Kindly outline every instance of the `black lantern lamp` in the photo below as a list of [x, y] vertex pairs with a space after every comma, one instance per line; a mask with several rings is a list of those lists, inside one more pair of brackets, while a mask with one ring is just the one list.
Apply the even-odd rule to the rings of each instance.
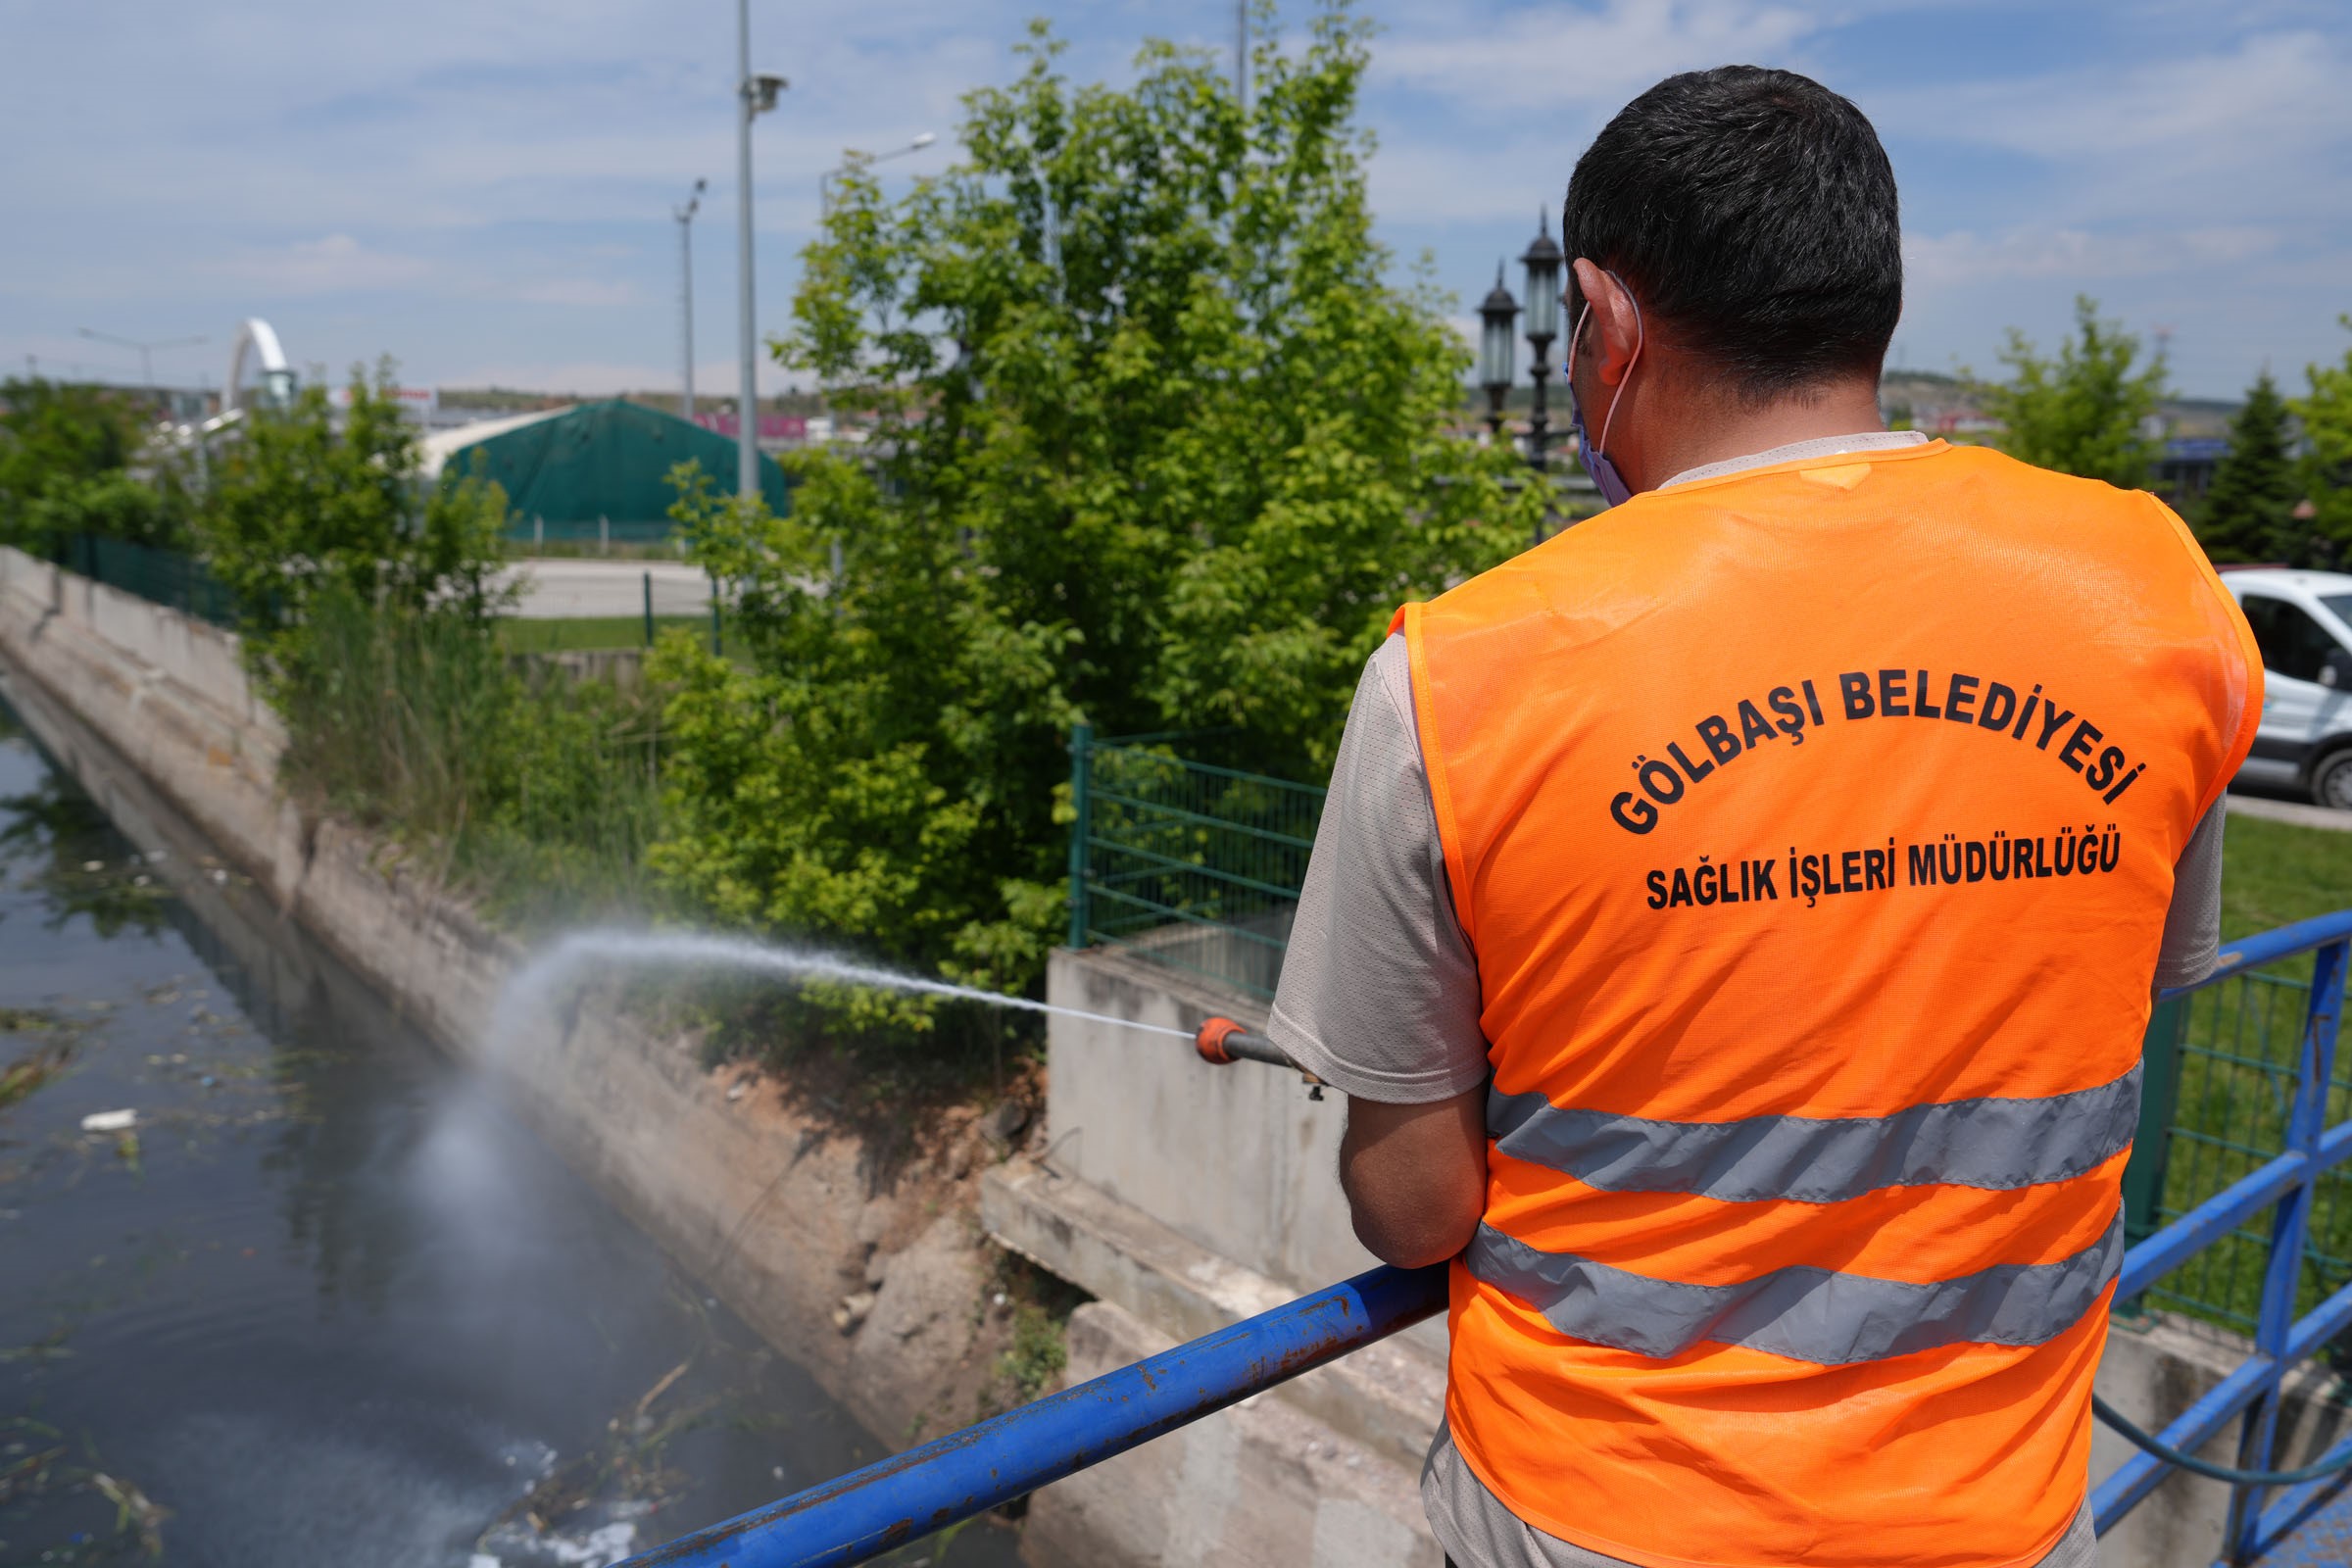
[[1498, 262], [1494, 287], [1478, 308], [1482, 322], [1479, 359], [1479, 378], [1490, 400], [1488, 422], [1494, 439], [1500, 440], [1504, 418], [1504, 404], [1515, 376], [1515, 323], [1520, 308], [1503, 283], [1502, 263]]
[[1547, 352], [1559, 333], [1562, 305], [1562, 250], [1548, 233], [1547, 216], [1540, 216], [1540, 233], [1521, 260], [1525, 270], [1526, 298], [1526, 335], [1533, 351], [1531, 369], [1534, 391], [1531, 423], [1531, 464], [1541, 471], [1547, 466], [1546, 440], [1548, 426], [1545, 383], [1550, 370]]
[[[1540, 212], [1539, 233], [1522, 259], [1527, 293], [1526, 335], [1533, 351], [1530, 372], [1533, 385], [1529, 460], [1539, 475], [1547, 475], [1547, 419], [1546, 382], [1550, 369], [1548, 350], [1559, 334], [1562, 306], [1562, 249], [1548, 234], [1547, 216]], [[1548, 509], [1548, 503], [1535, 524], [1535, 542], [1540, 545], [1545, 536]]]

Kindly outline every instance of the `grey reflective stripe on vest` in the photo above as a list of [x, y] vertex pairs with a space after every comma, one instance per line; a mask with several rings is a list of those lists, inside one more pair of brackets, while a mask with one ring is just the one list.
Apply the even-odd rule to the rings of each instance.
[[2030, 1100], [1987, 1098], [1916, 1105], [1886, 1117], [1818, 1118], [1771, 1114], [1724, 1122], [1663, 1121], [1553, 1106], [1542, 1093], [1489, 1094], [1488, 1131], [1504, 1154], [1567, 1174], [1592, 1187], [1612, 1191], [1680, 1193], [1731, 1201], [1787, 1200], [1832, 1203], [1884, 1188], [1942, 1184], [2002, 1191], [2071, 1179], [2110, 1159], [2131, 1144], [2138, 1117], [2140, 1068], [2136, 1064], [2121, 1078], [2090, 1089]]
[[1538, 1309], [1563, 1335], [1654, 1357], [1669, 1357], [1702, 1342], [1738, 1346], [1797, 1360], [1834, 1365], [1887, 1358], [1962, 1344], [2029, 1346], [2046, 1342], [2078, 1323], [2120, 1270], [2124, 1242], [2121, 1209], [2101, 1242], [2053, 1263], [1998, 1265], [1954, 1279], [1922, 1284], [1887, 1280], [1809, 1266], [1789, 1266], [1737, 1285], [1705, 1286], [1656, 1279], [1570, 1254], [1545, 1252], [1482, 1224], [1464, 1257], [1470, 1274]]

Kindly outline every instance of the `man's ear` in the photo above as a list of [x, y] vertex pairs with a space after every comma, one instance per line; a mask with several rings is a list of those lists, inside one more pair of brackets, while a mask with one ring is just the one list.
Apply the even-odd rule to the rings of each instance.
[[1641, 324], [1631, 296], [1617, 279], [1588, 259], [1578, 258], [1571, 264], [1577, 291], [1590, 314], [1584, 324], [1580, 355], [1590, 357], [1603, 385], [1620, 385], [1631, 367], [1641, 342]]

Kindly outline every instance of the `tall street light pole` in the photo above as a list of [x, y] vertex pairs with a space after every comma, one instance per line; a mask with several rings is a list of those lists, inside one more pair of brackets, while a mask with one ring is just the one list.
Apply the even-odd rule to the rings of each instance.
[[788, 84], [781, 75], [752, 74], [750, 59], [749, 0], [738, 0], [739, 110], [739, 473], [738, 494], [747, 501], [760, 493], [757, 437], [758, 418], [757, 398], [752, 170], [752, 122], [758, 114], [773, 109], [778, 95]]
[[1250, 100], [1249, 13], [1250, 0], [1236, 0], [1236, 33], [1235, 54], [1237, 104], [1246, 117]]
[[135, 349], [141, 356], [143, 385], [151, 392], [155, 386], [152, 370], [152, 353], [157, 350], [205, 344], [209, 340], [203, 335], [168, 340], [146, 341], [133, 340], [96, 331], [85, 326], [78, 328], [79, 335], [88, 339]]
[[679, 412], [682, 418], [692, 420], [695, 416], [693, 304], [693, 277], [691, 254], [691, 224], [707, 186], [707, 180], [697, 178], [688, 202], [672, 211], [679, 227], [681, 248], [682, 367], [682, 387]]

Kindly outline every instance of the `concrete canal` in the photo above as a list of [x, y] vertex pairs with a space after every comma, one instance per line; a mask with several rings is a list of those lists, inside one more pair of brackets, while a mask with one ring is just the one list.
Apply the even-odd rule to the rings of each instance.
[[[178, 824], [112, 820], [0, 710], [0, 1562], [479, 1567], [601, 1563], [879, 1456], [886, 1448], [631, 1228], [520, 1123]], [[901, 1563], [1011, 1564], [1015, 1542], [1002, 1529], [978, 1526], [900, 1552]]]

